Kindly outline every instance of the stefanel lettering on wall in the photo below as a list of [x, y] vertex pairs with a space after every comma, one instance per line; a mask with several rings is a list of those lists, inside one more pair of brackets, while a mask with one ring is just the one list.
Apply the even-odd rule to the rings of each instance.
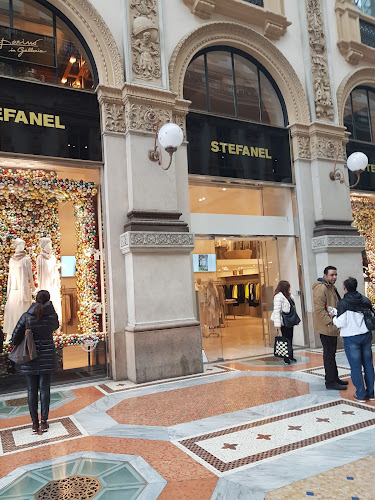
[[0, 108], [0, 121], [8, 122], [11, 121], [15, 123], [21, 123], [27, 125], [45, 127], [61, 129], [65, 129], [65, 125], [61, 124], [60, 120], [60, 116], [42, 113], [34, 112], [26, 112], [22, 110], [18, 110], [9, 108]]
[[37, 155], [52, 157], [69, 158], [96, 161], [102, 161], [101, 134], [99, 107], [96, 93], [88, 91], [71, 89], [2, 77], [0, 77], [0, 151], [20, 154]]
[[272, 155], [270, 157], [268, 148], [255, 147], [239, 144], [234, 144], [222, 142], [215, 141], [211, 141], [211, 151], [217, 153], [225, 153], [255, 157], [270, 159], [272, 159]]
[[290, 154], [289, 132], [287, 128], [273, 127], [258, 123], [250, 123], [245, 121], [192, 112], [187, 115], [187, 128], [189, 171], [192, 174], [206, 175], [218, 177], [238, 178], [287, 183], [292, 183], [292, 174]]

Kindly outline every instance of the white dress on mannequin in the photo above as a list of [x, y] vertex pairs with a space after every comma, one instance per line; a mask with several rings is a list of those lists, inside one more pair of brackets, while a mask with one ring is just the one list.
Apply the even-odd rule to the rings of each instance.
[[16, 249], [14, 256], [10, 259], [9, 268], [7, 294], [7, 300], [4, 311], [4, 322], [3, 331], [7, 334], [6, 341], [9, 341], [16, 325], [22, 314], [28, 310], [32, 303], [32, 292], [35, 288], [33, 280], [32, 268], [30, 259], [22, 248], [22, 251]]
[[[58, 316], [60, 326], [62, 322], [61, 290], [59, 268], [56, 259], [51, 250], [50, 239], [45, 245], [41, 241], [42, 251], [37, 257], [36, 263], [38, 284], [38, 290], [47, 290], [50, 294], [50, 299]], [[48, 238], [42, 238], [46, 240]]]

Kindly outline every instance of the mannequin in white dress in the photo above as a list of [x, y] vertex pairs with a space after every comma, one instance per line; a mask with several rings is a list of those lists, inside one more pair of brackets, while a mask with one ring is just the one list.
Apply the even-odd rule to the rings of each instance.
[[52, 243], [50, 237], [43, 237], [39, 240], [39, 244], [42, 248], [41, 252], [37, 257], [36, 263], [38, 286], [38, 290], [47, 290], [50, 294], [50, 299], [58, 316], [59, 322], [62, 325], [62, 316], [61, 293], [59, 266], [57, 263], [56, 258], [52, 252]]
[[28, 310], [32, 303], [32, 293], [35, 289], [32, 270], [31, 262], [25, 251], [25, 243], [21, 238], [17, 238], [13, 241], [12, 246], [15, 250], [13, 257], [9, 260], [9, 267], [7, 293], [7, 300], [4, 311], [4, 325], [3, 330], [6, 335], [6, 341], [10, 340], [14, 329], [21, 315]]

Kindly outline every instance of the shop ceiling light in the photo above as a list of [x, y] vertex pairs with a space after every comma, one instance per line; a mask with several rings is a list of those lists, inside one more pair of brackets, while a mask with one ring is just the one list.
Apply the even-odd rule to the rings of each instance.
[[73, 64], [76, 62], [76, 57], [72, 56], [71, 56], [69, 60], [70, 63]]
[[[154, 149], [149, 151], [148, 155], [150, 160], [158, 163], [164, 170], [168, 170], [171, 166], [173, 154], [178, 148], [182, 144], [183, 138], [183, 132], [181, 128], [177, 125], [173, 123], [168, 123], [161, 127], [161, 128], [158, 134], [158, 129], [159, 121], [157, 118], [155, 133]], [[169, 160], [169, 164], [165, 167], [162, 166], [162, 155], [160, 147], [157, 144], [157, 138], [159, 143], [168, 153], [170, 157]]]
[[337, 161], [339, 153], [338, 151], [333, 171], [329, 173], [330, 180], [334, 181], [338, 180], [341, 184], [344, 183], [348, 187], [354, 187], [358, 184], [360, 180], [360, 176], [366, 168], [368, 164], [368, 157], [362, 152], [355, 152], [350, 155], [347, 159], [347, 166], [349, 170], [356, 174], [357, 178], [356, 182], [352, 185], [348, 185], [345, 181], [344, 174], [342, 170], [336, 168]]

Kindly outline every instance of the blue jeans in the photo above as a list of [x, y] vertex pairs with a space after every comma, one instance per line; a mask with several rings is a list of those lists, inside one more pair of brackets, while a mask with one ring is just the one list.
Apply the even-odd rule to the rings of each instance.
[[[374, 397], [374, 370], [371, 344], [372, 338], [371, 331], [367, 333], [343, 338], [345, 351], [351, 370], [351, 378], [356, 390], [356, 396], [360, 399], [365, 399], [366, 396], [370, 397]], [[362, 365], [364, 369], [364, 377], [366, 386], [365, 388], [362, 372]]]

